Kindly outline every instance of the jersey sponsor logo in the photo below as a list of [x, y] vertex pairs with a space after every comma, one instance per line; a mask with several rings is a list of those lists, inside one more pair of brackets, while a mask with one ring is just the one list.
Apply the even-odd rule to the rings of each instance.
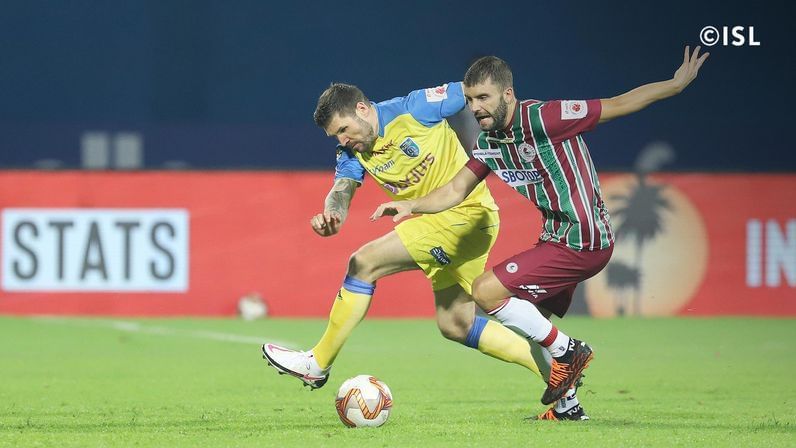
[[395, 143], [391, 140], [383, 145], [382, 146], [371, 151], [371, 154], [375, 155], [379, 155], [384, 154], [391, 150], [395, 148]]
[[472, 156], [484, 162], [486, 158], [502, 157], [502, 153], [500, 149], [474, 149], [472, 152]]
[[392, 182], [385, 182], [383, 185], [384, 188], [393, 194], [397, 194], [406, 189], [421, 182], [435, 160], [435, 158], [432, 154], [428, 154], [424, 159], [413, 168], [405, 178]]
[[420, 153], [420, 149], [416, 142], [409, 137], [407, 137], [400, 145], [402, 152], [409, 157], [417, 157]]
[[520, 285], [518, 288], [529, 292], [534, 298], [539, 298], [537, 297], [541, 294], [547, 293], [547, 290], [543, 288], [538, 285]]
[[538, 170], [534, 169], [521, 170], [519, 169], [508, 169], [504, 170], [495, 170], [494, 172], [505, 182], [512, 187], [516, 187], [521, 186], [538, 183], [542, 181], [542, 177]]
[[586, 117], [588, 110], [586, 101], [576, 101], [563, 100], [561, 103], [561, 119], [564, 120], [580, 119]]
[[531, 145], [526, 142], [524, 142], [518, 146], [518, 152], [522, 160], [528, 163], [530, 163], [535, 159], [536, 155], [536, 149]]
[[448, 84], [447, 83], [441, 86], [430, 88], [425, 89], [426, 101], [430, 103], [436, 102], [440, 102], [448, 98], [447, 93]]
[[438, 246], [431, 249], [430, 253], [439, 264], [444, 266], [450, 264], [451, 262], [450, 258], [443, 248]]
[[389, 160], [389, 161], [381, 165], [380, 165], [368, 170], [371, 174], [375, 175], [379, 173], [386, 172], [395, 165], [395, 161], [393, 160]]

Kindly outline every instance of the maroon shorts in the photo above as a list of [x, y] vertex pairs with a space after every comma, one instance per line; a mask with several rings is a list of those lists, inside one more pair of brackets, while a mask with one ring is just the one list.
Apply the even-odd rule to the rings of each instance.
[[507, 259], [493, 267], [493, 272], [501, 283], [518, 297], [529, 301], [552, 312], [562, 318], [569, 307], [577, 284], [595, 275], [605, 267], [611, 257], [613, 245], [605, 249], [592, 251], [576, 251], [561, 243], [540, 241], [532, 248]]

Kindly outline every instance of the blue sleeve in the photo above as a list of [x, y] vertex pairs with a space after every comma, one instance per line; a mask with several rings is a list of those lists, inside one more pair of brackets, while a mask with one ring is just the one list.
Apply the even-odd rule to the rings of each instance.
[[465, 106], [465, 101], [461, 82], [454, 82], [435, 87], [411, 92], [404, 100], [406, 109], [417, 121], [427, 126], [433, 125], [461, 111]]
[[338, 145], [337, 150], [337, 159], [334, 179], [346, 178], [351, 179], [361, 184], [364, 179], [364, 168], [356, 157], [346, 148]]

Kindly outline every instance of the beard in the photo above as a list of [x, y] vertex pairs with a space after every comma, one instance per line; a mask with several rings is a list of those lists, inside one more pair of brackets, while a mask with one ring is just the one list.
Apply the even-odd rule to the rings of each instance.
[[508, 103], [501, 96], [499, 99], [499, 103], [497, 107], [494, 111], [488, 114], [494, 119], [492, 125], [485, 128], [481, 128], [485, 131], [494, 131], [503, 128], [505, 122], [508, 115]]
[[368, 152], [372, 150], [375, 144], [377, 137], [375, 132], [370, 124], [358, 116], [355, 115], [355, 119], [360, 128], [364, 135], [362, 139], [356, 142], [354, 146], [358, 143], [361, 143], [363, 148], [361, 152]]

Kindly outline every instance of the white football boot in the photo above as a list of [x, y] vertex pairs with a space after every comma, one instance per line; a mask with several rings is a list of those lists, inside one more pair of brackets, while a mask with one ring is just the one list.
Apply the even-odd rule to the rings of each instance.
[[288, 374], [301, 380], [304, 384], [313, 390], [323, 387], [328, 380], [331, 367], [324, 369], [320, 368], [311, 351], [298, 351], [272, 344], [268, 343], [262, 345], [262, 353], [268, 364], [276, 369], [280, 375], [284, 374]]

